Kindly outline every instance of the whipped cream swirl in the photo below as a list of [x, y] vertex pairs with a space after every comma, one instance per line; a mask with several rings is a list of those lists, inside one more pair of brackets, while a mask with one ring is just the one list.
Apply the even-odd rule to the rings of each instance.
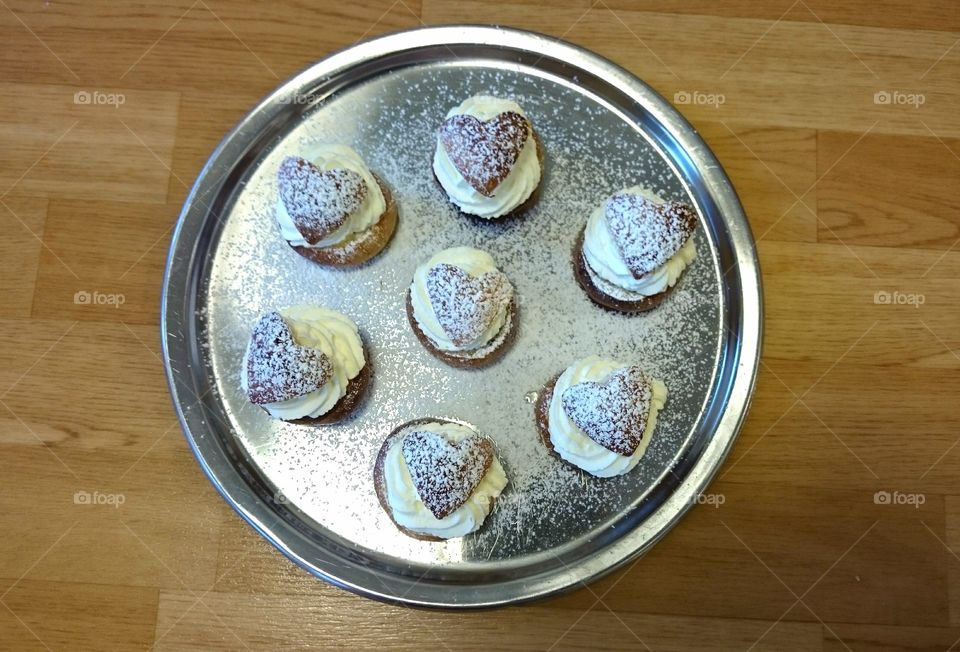
[[663, 407], [667, 398], [667, 388], [661, 380], [652, 379], [652, 398], [648, 420], [640, 443], [632, 455], [624, 456], [605, 448], [587, 436], [567, 415], [562, 404], [562, 394], [567, 388], [580, 383], [590, 381], [602, 384], [615, 372], [629, 365], [591, 355], [576, 362], [565, 370], [557, 379], [549, 409], [549, 428], [550, 440], [560, 458], [598, 477], [611, 477], [627, 473], [636, 466], [648, 447], [656, 424], [658, 413]]
[[[541, 168], [537, 152], [537, 144], [531, 128], [526, 141], [513, 167], [507, 176], [495, 189], [492, 196], [488, 197], [480, 193], [462, 176], [448, 156], [438, 137], [433, 163], [434, 173], [452, 202], [466, 213], [489, 219], [500, 217], [510, 212], [522, 204], [529, 198], [540, 182]], [[485, 95], [478, 95], [470, 98], [448, 112], [447, 118], [457, 115], [470, 115], [482, 121], [488, 120], [501, 113], [514, 112], [526, 118], [525, 113], [516, 102]]]
[[455, 352], [473, 351], [484, 348], [495, 340], [504, 327], [510, 310], [509, 305], [499, 312], [479, 337], [461, 346], [457, 346], [446, 333], [440, 324], [430, 300], [427, 288], [427, 276], [431, 268], [439, 264], [444, 263], [456, 266], [473, 276], [478, 276], [497, 269], [495, 262], [491, 255], [484, 251], [468, 247], [456, 247], [440, 251], [417, 268], [410, 289], [410, 293], [414, 319], [421, 330], [439, 350]]
[[378, 222], [386, 210], [385, 198], [375, 177], [359, 155], [350, 147], [343, 145], [313, 144], [301, 156], [308, 160], [323, 171], [335, 169], [348, 169], [360, 175], [365, 182], [367, 193], [359, 209], [350, 215], [340, 227], [320, 241], [312, 245], [306, 241], [288, 212], [281, 198], [277, 196], [276, 217], [283, 237], [293, 246], [311, 248], [325, 248], [342, 244], [354, 234], [367, 230]]
[[[599, 277], [598, 287], [609, 294], [631, 298], [631, 294], [638, 298], [652, 296], [658, 294], [675, 285], [684, 269], [696, 259], [696, 246], [692, 237], [663, 265], [638, 279], [632, 275], [607, 225], [606, 214], [607, 199], [591, 213], [586, 226], [583, 245], [583, 255], [595, 280]], [[639, 186], [634, 186], [620, 192], [634, 194], [659, 204], [665, 203], [665, 200], [654, 193]], [[613, 286], [611, 293], [606, 284]]]
[[[303, 396], [283, 401], [261, 405], [275, 418], [289, 420], [306, 417], [315, 418], [329, 412], [346, 393], [348, 383], [356, 377], [365, 364], [363, 345], [356, 324], [342, 313], [313, 305], [299, 305], [279, 310], [298, 345], [320, 349], [331, 361], [333, 369], [332, 377], [320, 388]], [[248, 394], [247, 373], [241, 373], [241, 385], [244, 392]], [[241, 369], [246, 369], [250, 352], [249, 345]]]
[[[393, 518], [400, 526], [418, 533], [446, 539], [463, 536], [477, 530], [482, 524], [491, 510], [493, 501], [501, 494], [508, 481], [503, 467], [495, 455], [487, 472], [466, 502], [442, 519], [437, 519], [421, 500], [414, 485], [402, 451], [402, 436], [397, 436], [384, 456], [383, 477], [387, 499]], [[434, 422], [415, 426], [416, 430], [440, 433], [453, 444], [475, 433], [466, 426], [460, 424]]]

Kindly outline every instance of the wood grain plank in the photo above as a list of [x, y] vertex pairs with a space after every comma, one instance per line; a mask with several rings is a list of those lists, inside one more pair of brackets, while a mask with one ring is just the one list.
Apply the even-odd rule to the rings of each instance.
[[[154, 205], [107, 201], [53, 200], [48, 211], [45, 235], [46, 248], [41, 251], [32, 316], [41, 319], [73, 319], [83, 321], [107, 321], [117, 323], [157, 325], [159, 321], [161, 282], [170, 238], [180, 210], [179, 204]], [[152, 333], [148, 339], [152, 347], [157, 338]]]
[[47, 6], [21, 1], [9, 3], [10, 10], [0, 14], [0, 23], [7, 38], [0, 60], [0, 75], [8, 81], [40, 81], [46, 83], [73, 83], [79, 80], [120, 80], [125, 87], [139, 89], [209, 90], [213, 84], [223, 94], [242, 93], [253, 101], [286, 78], [328, 53], [374, 35], [419, 25], [420, 0], [368, 0], [318, 6], [302, 1], [264, 4], [230, 0], [177, 1], [147, 8], [98, 0], [94, 2], [57, 2]]
[[[166, 452], [184, 446], [176, 432], [176, 420], [171, 411], [162, 364], [153, 347], [158, 347], [155, 328], [102, 322], [58, 322], [25, 332], [22, 321], [0, 322], [0, 340], [5, 344], [0, 354], [12, 363], [7, 377], [14, 386], [6, 391], [0, 411], [0, 434], [3, 442], [54, 448], [57, 452], [67, 449], [96, 450], [143, 453], [147, 451]], [[162, 436], [172, 431], [175, 436]]]
[[43, 243], [44, 226], [47, 209], [47, 200], [40, 198], [9, 196], [0, 198], [0, 224], [5, 235], [0, 241], [0, 319], [29, 317], [35, 289], [37, 271]]
[[[859, 135], [829, 132], [821, 132], [818, 137], [818, 177], [823, 177], [819, 185], [817, 210], [820, 217], [818, 239], [824, 242], [841, 242], [851, 245], [924, 248], [948, 250], [960, 239], [960, 202], [956, 196], [960, 174], [960, 140], [942, 139], [932, 134], [922, 137], [871, 135], [864, 138], [851, 150], [851, 145]], [[833, 165], [849, 149], [841, 165]]]
[[[824, 360], [820, 374], [836, 361], [891, 366], [955, 368], [960, 360], [956, 355], [960, 341], [951, 325], [958, 318], [957, 281], [960, 276], [960, 256], [955, 252], [913, 251], [883, 247], [848, 246], [844, 244], [816, 245], [762, 241], [759, 246], [761, 263], [764, 272], [766, 301], [765, 362], [781, 374], [780, 361]], [[885, 375], [907, 373], [906, 368], [885, 369]], [[807, 387], [795, 383], [795, 392]], [[818, 374], [807, 379], [807, 386], [814, 381]]]
[[719, 159], [738, 192], [756, 239], [814, 242], [817, 238], [816, 203], [816, 171], [817, 149], [816, 133], [812, 130], [746, 127], [739, 124], [705, 122], [698, 123], [698, 130]]
[[56, 321], [46, 322], [13, 319], [0, 321], [0, 387], [2, 391], [0, 397], [5, 400], [7, 396], [26, 375], [32, 372], [38, 362], [53, 349], [58, 346], [63, 338], [68, 335], [73, 326], [73, 322], [62, 322]]
[[632, 9], [670, 13], [701, 14], [730, 18], [752, 18], [820, 23], [819, 22], [880, 27], [937, 30], [957, 30], [960, 25], [960, 13], [956, 4], [947, 0], [925, 0], [921, 2], [905, 3], [900, 0], [848, 0], [842, 3], [831, 2], [827, 0], [806, 0], [802, 3], [791, 0], [778, 0], [763, 2], [748, 0], [730, 0], [720, 3], [703, 0], [642, 0], [604, 0], [607, 5], [616, 9]]
[[[763, 477], [837, 485], [869, 479], [870, 473], [855, 460], [859, 455], [875, 473], [905, 491], [914, 486], [926, 491], [950, 492], [955, 484], [956, 457], [951, 453], [957, 422], [953, 416], [938, 411], [935, 405], [947, 379], [942, 370], [957, 368], [957, 339], [949, 325], [956, 320], [957, 259], [952, 255], [866, 247], [783, 246], [770, 242], [761, 246], [768, 287], [767, 371], [740, 447], [758, 447], [739, 464], [744, 477]], [[922, 306], [874, 304], [876, 291], [920, 294], [927, 301]], [[800, 395], [815, 383], [819, 384], [805, 400], [813, 412], [801, 405], [786, 413], [795, 393]], [[893, 435], [902, 419], [904, 436]], [[810, 286], [803, 277], [819, 276]], [[870, 281], [870, 269], [875, 269], [879, 277]], [[835, 256], [814, 255], [831, 250]], [[928, 279], [918, 278], [929, 269]]]
[[[616, 611], [633, 610], [648, 613], [686, 613], [692, 615], [738, 617], [811, 622], [842, 622], [942, 626], [947, 624], [947, 552], [922, 524], [921, 519], [943, 537], [943, 498], [928, 494], [920, 510], [908, 505], [876, 504], [873, 490], [795, 486], [768, 480], [744, 484], [726, 480], [712, 484], [709, 495], [725, 497], [721, 506], [698, 505], [668, 537], [668, 545], [657, 546], [632, 569], [615, 574], [590, 586]], [[585, 607], [594, 599], [591, 593], [582, 591], [557, 600], [555, 605], [566, 608]], [[804, 602], [793, 607], [798, 596]]]
[[155, 628], [158, 599], [158, 590], [116, 586], [35, 581], [30, 579], [17, 582], [7, 581], [0, 582], [0, 591], [4, 592], [3, 605], [0, 609], [0, 647], [7, 649], [31, 649], [64, 650], [77, 649], [80, 640], [104, 650], [145, 649], [150, 645]]
[[264, 94], [272, 87], [263, 89], [263, 93], [257, 92], [252, 93], [242, 92], [225, 94], [216, 89], [192, 90], [184, 95], [181, 104], [177, 129], [177, 142], [174, 153], [173, 172], [170, 187], [170, 203], [180, 205], [186, 197], [194, 180], [219, 142]]
[[[824, 377], [807, 396], [796, 390], [802, 398], [801, 403], [769, 373], [763, 376], [752, 413], [720, 478], [737, 482], [782, 482], [784, 487], [796, 485], [856, 488], [868, 495], [878, 490], [947, 493], [956, 486], [956, 471], [960, 453], [957, 447], [957, 416], [935, 411], [940, 391], [956, 391], [953, 382], [947, 383], [941, 369], [910, 369], [908, 373], [889, 374], [885, 368], [841, 364]], [[824, 372], [819, 364], [803, 375], [798, 384]], [[787, 383], [795, 382], [794, 372], [779, 375]], [[871, 385], [869, 398], [856, 388]], [[849, 404], [857, 404], [862, 412], [851, 413]], [[791, 369], [802, 368], [796, 362]]]
[[[500, 24], [531, 29], [587, 45], [633, 71], [667, 97], [679, 104], [680, 94], [714, 96], [718, 102], [694, 100], [678, 106], [691, 121], [732, 121], [747, 114], [752, 125], [843, 130], [859, 133], [900, 133], [924, 136], [930, 135], [918, 117], [943, 138], [960, 136], [960, 117], [951, 109], [957, 89], [952, 77], [957, 68], [953, 59], [945, 56], [957, 40], [952, 33], [799, 22], [728, 18], [620, 10], [613, 12], [601, 6], [588, 12], [559, 8], [548, 13], [521, 5], [432, 0], [423, 1], [423, 19], [428, 24], [450, 22], [467, 12], [494, 12]], [[920, 110], [901, 103], [875, 103], [875, 92], [924, 94], [926, 100]]]
[[824, 630], [824, 652], [839, 652], [843, 650], [903, 651], [928, 652], [947, 650], [954, 646], [960, 637], [960, 628], [950, 628], [867, 626], [842, 623], [830, 624], [830, 630]]
[[[421, 649], [425, 646], [460, 650], [501, 649], [518, 650], [547, 648], [556, 640], [556, 649], [586, 649], [611, 650], [640, 648], [690, 650], [747, 648], [772, 624], [757, 620], [701, 619], [619, 613], [615, 616], [601, 606], [589, 611], [533, 607], [500, 611], [492, 618], [490, 613], [448, 613], [432, 611], [412, 611], [392, 606], [366, 602], [342, 592], [329, 594], [329, 589], [312, 598], [305, 596], [271, 596], [267, 599], [247, 594], [212, 592], [199, 605], [191, 596], [175, 592], [162, 592], [157, 627], [157, 649], [230, 649], [240, 645], [256, 649], [275, 649], [279, 647], [341, 647], [365, 649], [389, 640], [392, 649]], [[775, 625], [755, 649], [820, 649], [822, 637], [819, 625], [780, 623]]]
[[15, 187], [18, 194], [47, 197], [108, 198], [121, 201], [163, 202], [166, 196], [179, 97], [175, 92], [130, 89], [116, 85], [65, 86], [0, 82], [0, 100], [17, 121], [0, 121], [0, 137], [5, 143], [5, 156], [0, 168], [0, 187]]
[[[949, 587], [949, 604], [950, 624], [954, 626], [960, 626], [960, 496], [956, 495], [945, 496], [945, 531], [942, 537], [942, 543], [950, 552], [948, 558], [950, 582]], [[958, 465], [953, 456], [953, 463], [949, 465], [950, 471], [955, 477]], [[954, 451], [960, 441], [954, 443]], [[960, 639], [959, 631], [955, 640]]]
[[243, 593], [248, 594], [273, 593], [313, 596], [330, 596], [331, 592], [328, 587], [313, 576], [290, 561], [239, 517], [227, 518], [222, 525], [218, 550], [216, 590], [229, 593]]
[[[187, 452], [149, 455], [57, 450], [53, 452], [33, 446], [3, 444], [0, 448], [7, 462], [0, 483], [0, 523], [7, 531], [18, 531], [17, 537], [5, 537], [0, 544], [0, 578], [15, 580], [25, 574], [31, 580], [70, 584], [96, 584], [202, 592], [214, 586], [220, 525], [230, 508], [212, 498], [215, 494]], [[24, 529], [17, 525], [29, 518], [32, 527]], [[24, 496], [30, 496], [29, 506], [24, 503]]]

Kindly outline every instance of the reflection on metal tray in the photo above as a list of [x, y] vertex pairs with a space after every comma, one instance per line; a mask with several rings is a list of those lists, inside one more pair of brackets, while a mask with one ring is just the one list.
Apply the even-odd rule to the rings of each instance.
[[[748, 406], [759, 356], [762, 310], [756, 254], [745, 217], [729, 180], [696, 132], [656, 93], [625, 71], [588, 51], [536, 34], [490, 27], [440, 27], [388, 35], [333, 55], [281, 86], [242, 120], [215, 151], [187, 200], [171, 246], [163, 297], [164, 342], [171, 390], [189, 443], [210, 480], [238, 512], [293, 561], [326, 580], [370, 597], [434, 606], [491, 606], [543, 597], [592, 580], [649, 549], [695, 501], [730, 449]], [[368, 342], [375, 377], [366, 403], [350, 421], [330, 428], [279, 423], [245, 400], [238, 386], [240, 363], [251, 325], [262, 312], [296, 303], [319, 303], [343, 312], [358, 322]], [[398, 532], [378, 505], [370, 476], [382, 438], [403, 421], [430, 416], [463, 419], [494, 439], [511, 482], [480, 532], [440, 544], [417, 541]], [[570, 249], [590, 211], [612, 192], [637, 183], [696, 205], [702, 221], [695, 236], [698, 256], [664, 304], [650, 313], [628, 317], [594, 307], [574, 281]], [[532, 401], [542, 384], [575, 359], [594, 353], [641, 365], [665, 381], [671, 393], [642, 464], [626, 476], [605, 480], [590, 477], [548, 455], [536, 435]], [[296, 255], [280, 237], [273, 215], [275, 171], [282, 157], [327, 141], [353, 146], [393, 190], [400, 204], [400, 227], [384, 254], [356, 270], [325, 270]], [[539, 202], [521, 219], [489, 224], [459, 215], [436, 184], [430, 166], [436, 127], [450, 107], [479, 92], [515, 98], [533, 120], [547, 155]], [[404, 316], [404, 294], [416, 266], [432, 252], [456, 244], [489, 250], [519, 291], [521, 322], [515, 345], [501, 361], [484, 370], [453, 369], [432, 358], [417, 341]]]

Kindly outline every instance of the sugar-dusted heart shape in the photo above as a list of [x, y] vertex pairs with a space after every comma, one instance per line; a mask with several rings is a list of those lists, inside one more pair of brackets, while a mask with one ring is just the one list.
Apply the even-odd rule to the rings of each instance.
[[492, 196], [495, 189], [509, 174], [516, 162], [530, 134], [529, 123], [525, 117], [509, 110], [484, 122], [471, 115], [455, 115], [445, 119], [439, 130], [439, 138], [449, 158], [463, 177], [476, 191], [485, 196]]
[[316, 244], [341, 227], [349, 216], [359, 210], [368, 192], [365, 181], [361, 175], [351, 169], [339, 168], [324, 171], [305, 159], [298, 157], [286, 157], [278, 169], [278, 185], [280, 198], [299, 232], [309, 244]]
[[252, 332], [246, 367], [248, 396], [252, 402], [259, 405], [287, 400], [303, 396], [320, 388], [332, 377], [333, 369], [331, 361], [322, 351], [297, 344], [287, 323], [279, 313], [274, 311], [263, 316], [254, 327]]
[[456, 346], [463, 346], [477, 339], [509, 304], [513, 296], [513, 288], [505, 274], [496, 269], [477, 276], [471, 275], [460, 267], [440, 262], [429, 270], [426, 277], [426, 289], [433, 310], [442, 329]]
[[637, 367], [626, 367], [615, 372], [602, 384], [590, 381], [575, 384], [564, 390], [561, 397], [564, 412], [590, 439], [607, 449], [624, 456], [632, 455], [640, 443], [648, 420], [652, 398], [652, 385], [645, 373]]
[[481, 435], [474, 433], [455, 443], [441, 433], [423, 430], [406, 433], [402, 442], [402, 453], [415, 488], [421, 500], [437, 519], [443, 519], [467, 501], [482, 480], [492, 462], [494, 453], [492, 443]]
[[692, 234], [697, 224], [697, 217], [693, 207], [685, 203], [672, 201], [660, 204], [638, 195], [630, 193], [617, 193], [608, 200], [605, 209], [606, 224], [632, 276], [638, 279], [653, 271], [665, 263], [683, 246]]

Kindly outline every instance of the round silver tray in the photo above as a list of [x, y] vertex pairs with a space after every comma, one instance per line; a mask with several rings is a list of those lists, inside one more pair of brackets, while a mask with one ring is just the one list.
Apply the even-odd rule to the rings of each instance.
[[[291, 560], [326, 581], [370, 597], [424, 606], [471, 607], [502, 605], [548, 596], [593, 580], [648, 550], [697, 500], [730, 449], [747, 410], [760, 357], [762, 306], [758, 264], [750, 229], [730, 181], [697, 132], [657, 93], [623, 69], [586, 50], [534, 33], [492, 27], [452, 26], [412, 30], [375, 39], [334, 54], [283, 84], [249, 113], [213, 152], [186, 201], [170, 247], [162, 303], [162, 336], [170, 389], [186, 438], [208, 478], [236, 511]], [[276, 422], [244, 399], [237, 382], [248, 331], [261, 312], [298, 303], [318, 303], [342, 311], [358, 322], [368, 342], [374, 377], [368, 398], [353, 418], [338, 426], [312, 427]], [[381, 440], [400, 422], [431, 416], [465, 420], [494, 439], [511, 482], [483, 527], [472, 535], [442, 543], [419, 542], [398, 532], [379, 507], [370, 477]], [[574, 283], [570, 249], [590, 210], [615, 190], [638, 183], [696, 205], [702, 222], [695, 236], [699, 254], [665, 303], [651, 313], [627, 317], [598, 309]], [[665, 381], [671, 393], [645, 458], [629, 475], [607, 480], [592, 478], [546, 454], [535, 432], [532, 402], [543, 383], [575, 359], [593, 353], [637, 363]], [[273, 217], [275, 170], [282, 156], [303, 151], [316, 141], [352, 145], [391, 187], [400, 204], [400, 227], [386, 252], [357, 270], [324, 270], [297, 255], [283, 242]], [[435, 184], [430, 166], [435, 129], [449, 108], [478, 92], [516, 98], [533, 120], [547, 156], [540, 200], [525, 217], [496, 225], [458, 215]], [[520, 300], [520, 332], [505, 358], [484, 371], [447, 368], [422, 349], [404, 318], [404, 293], [416, 266], [432, 252], [456, 244], [488, 249], [516, 286]]]

